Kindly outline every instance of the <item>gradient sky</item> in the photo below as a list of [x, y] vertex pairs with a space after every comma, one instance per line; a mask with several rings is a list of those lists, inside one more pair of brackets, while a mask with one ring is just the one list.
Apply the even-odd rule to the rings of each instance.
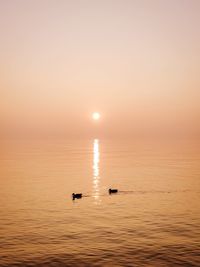
[[[0, 0], [0, 34], [1, 38], [0, 47], [0, 110], [1, 136], [40, 135], [71, 137], [72, 136], [91, 136], [97, 133], [104, 136], [156, 136], [160, 135], [177, 136], [195, 136], [200, 137], [200, 13], [200, 0], [73, 0]], [[91, 116], [92, 111], [98, 111], [102, 114], [102, 118], [98, 125], [92, 121]]]

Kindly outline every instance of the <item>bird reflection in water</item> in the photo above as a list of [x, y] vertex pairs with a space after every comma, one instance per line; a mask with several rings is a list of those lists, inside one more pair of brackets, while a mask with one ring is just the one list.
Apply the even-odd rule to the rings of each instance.
[[97, 203], [100, 201], [99, 196], [99, 185], [100, 181], [99, 170], [100, 152], [99, 151], [99, 141], [98, 139], [94, 139], [93, 146], [93, 196], [96, 204]]

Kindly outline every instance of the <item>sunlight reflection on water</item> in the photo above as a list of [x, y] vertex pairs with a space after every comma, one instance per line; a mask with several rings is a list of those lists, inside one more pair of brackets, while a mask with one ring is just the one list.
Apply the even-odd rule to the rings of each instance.
[[94, 139], [93, 146], [93, 194], [92, 194], [94, 198], [96, 204], [97, 203], [100, 201], [99, 196], [99, 185], [100, 181], [99, 168], [100, 155], [99, 148], [99, 141], [98, 139]]

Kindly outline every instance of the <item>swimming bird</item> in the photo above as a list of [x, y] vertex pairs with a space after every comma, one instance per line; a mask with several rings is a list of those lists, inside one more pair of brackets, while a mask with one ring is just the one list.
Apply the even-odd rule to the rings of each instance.
[[109, 194], [116, 193], [118, 192], [118, 189], [111, 189], [111, 188], [107, 191], [109, 191]]
[[75, 193], [77, 194], [73, 193], [72, 196], [73, 201], [74, 199], [78, 199], [82, 198], [82, 193]]

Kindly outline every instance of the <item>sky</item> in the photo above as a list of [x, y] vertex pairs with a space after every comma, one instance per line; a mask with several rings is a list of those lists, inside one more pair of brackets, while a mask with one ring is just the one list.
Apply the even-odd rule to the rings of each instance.
[[[38, 136], [63, 137], [90, 137], [96, 135], [107, 137], [121, 136], [119, 137], [165, 136], [178, 137], [183, 136], [200, 138], [200, 26], [200, 1], [196, 0], [44, 0], [0, 0], [0, 125], [0, 137]], [[91, 114], [95, 111], [101, 112], [101, 119], [97, 122], [92, 121]]]

